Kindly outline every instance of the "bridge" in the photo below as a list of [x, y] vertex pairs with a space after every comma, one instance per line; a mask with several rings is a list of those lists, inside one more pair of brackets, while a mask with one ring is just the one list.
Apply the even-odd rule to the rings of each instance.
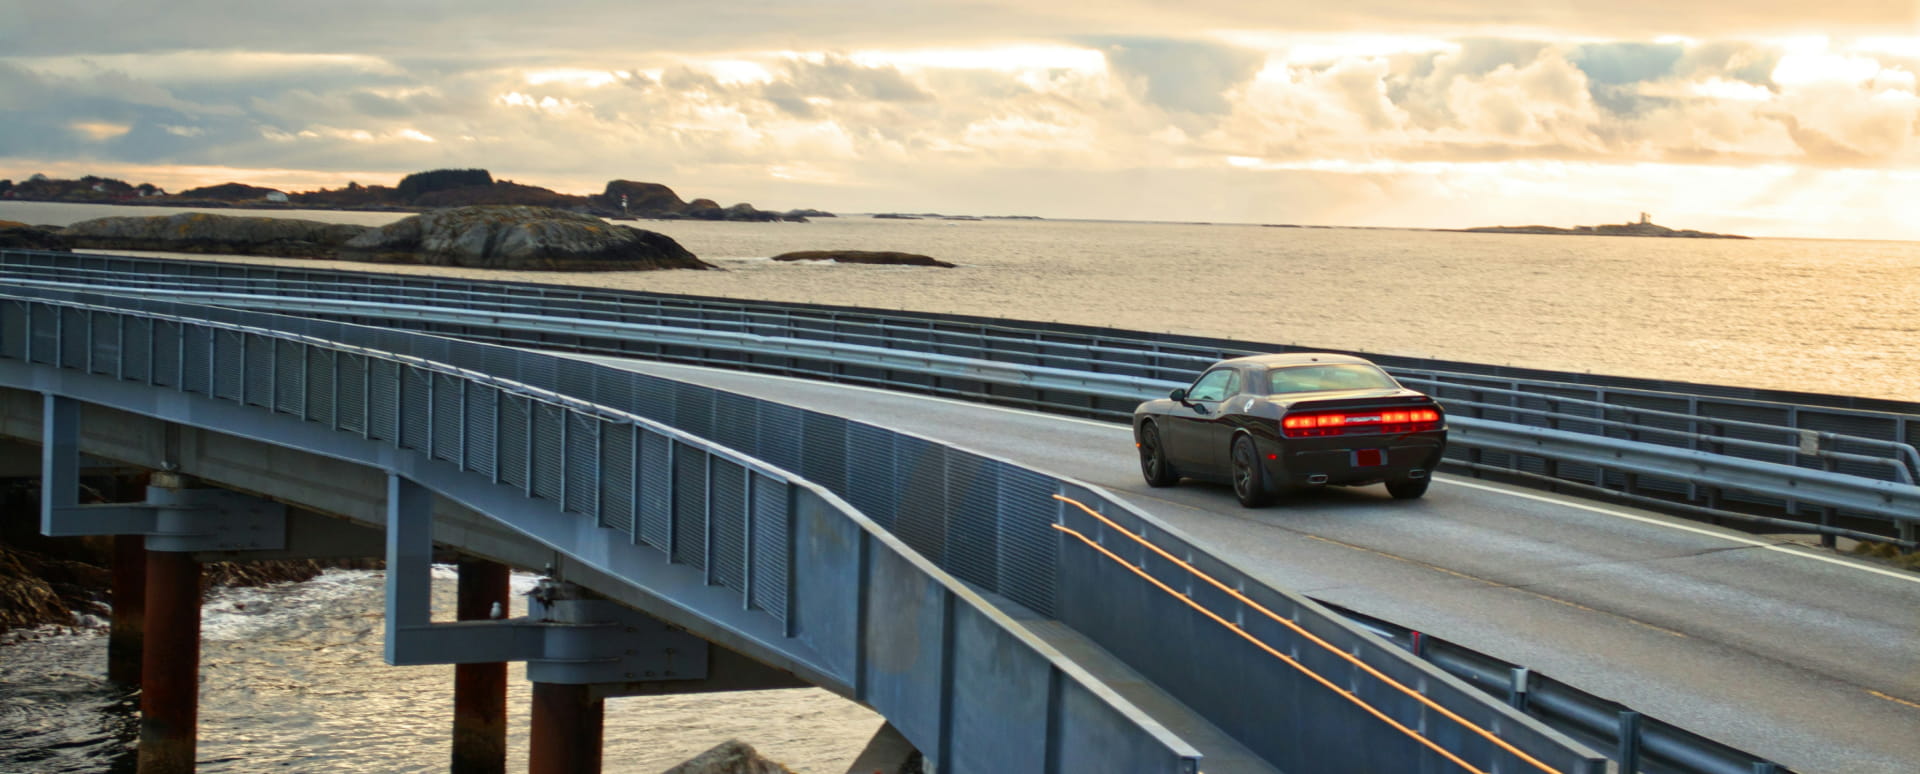
[[[993, 321], [209, 263], [8, 253], [0, 338], [4, 434], [42, 445], [49, 534], [145, 534], [154, 555], [307, 555], [381, 543], [390, 566], [387, 652], [392, 663], [529, 661], [529, 677], [567, 707], [625, 694], [811, 682], [872, 706], [943, 771], [1606, 770], [1601, 750], [1645, 770], [1751, 770], [1774, 763], [1655, 721], [1373, 618], [1356, 624], [1252, 574], [1162, 510], [1056, 470], [1072, 456], [1042, 458], [987, 435], [954, 445], [952, 427], [897, 427], [921, 408], [869, 423], [824, 410], [849, 403], [845, 392], [796, 406], [797, 385], [554, 356], [525, 348], [604, 353], [812, 376], [1108, 418], [1241, 345]], [[1458, 430], [1458, 468], [1822, 535], [1911, 546], [1914, 513], [1911, 406], [1675, 390], [1389, 362], [1449, 402]], [[435, 549], [538, 570], [557, 579], [526, 620], [427, 622], [422, 584]], [[158, 486], [145, 503], [83, 507], [63, 495], [91, 457], [248, 493]], [[1880, 643], [1895, 670], [1914, 655], [1908, 642]], [[1896, 676], [1882, 694], [1913, 697]], [[724, 392], [694, 381], [736, 379]]]

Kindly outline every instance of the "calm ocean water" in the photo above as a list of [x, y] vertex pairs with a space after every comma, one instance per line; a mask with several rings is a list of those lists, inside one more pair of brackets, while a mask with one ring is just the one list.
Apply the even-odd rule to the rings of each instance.
[[[1279, 343], [1645, 377], [1920, 401], [1920, 365], [1910, 353], [1920, 331], [1920, 243], [1816, 240], [1687, 240], [1073, 221], [904, 221], [852, 217], [793, 224], [650, 221], [634, 225], [668, 234], [725, 272], [560, 273], [487, 271], [284, 260], [266, 262], [603, 286], [630, 289], [1010, 317], [1230, 337]], [[772, 263], [764, 258], [790, 250], [840, 248], [919, 252], [962, 265], [954, 270]], [[154, 208], [0, 202], [0, 219], [56, 224], [117, 214], [160, 215]], [[400, 216], [387, 213], [228, 211], [379, 225]]]
[[[1795, 240], [1710, 241], [1098, 222], [887, 220], [853, 217], [794, 224], [643, 222], [634, 225], [668, 234], [725, 272], [544, 273], [486, 271], [248, 258], [260, 262], [599, 286], [652, 291], [1003, 316], [1557, 369], [1920, 401], [1920, 365], [1910, 353], [1920, 331], [1920, 243]], [[452, 670], [380, 666], [378, 575], [333, 573], [316, 582], [270, 590], [222, 592], [209, 606], [203, 694], [202, 771], [426, 771], [444, 768]], [[742, 738], [801, 771], [840, 772], [880, 721], [868, 711], [821, 691], [617, 700], [608, 707], [608, 771], [657, 771], [731, 736]], [[100, 771], [124, 756], [126, 709], [104, 681], [104, 637], [92, 633], [0, 646], [0, 730], [0, 772]], [[766, 257], [791, 250], [836, 248], [914, 251], [961, 264], [954, 270], [773, 263]], [[96, 216], [165, 214], [159, 209], [0, 202], [0, 219], [62, 225]], [[400, 216], [381, 213], [227, 211], [378, 225]], [[525, 734], [525, 682], [515, 682], [515, 730]], [[524, 740], [516, 736], [512, 766], [524, 770]]]
[[[382, 660], [383, 572], [331, 571], [312, 581], [261, 588], [212, 590], [203, 609], [199, 771], [212, 774], [270, 771], [304, 774], [385, 774], [445, 771], [450, 754], [453, 667], [445, 666], [389, 667]], [[742, 693], [609, 699], [605, 716], [605, 771], [647, 773], [664, 770], [728, 739], [737, 738], [798, 771], [842, 774], [882, 721], [879, 715], [821, 689], [796, 689]], [[106, 630], [96, 625], [71, 631], [38, 630], [0, 647], [0, 771], [9, 774], [132, 772], [138, 701], [106, 681]], [[530, 687], [520, 663], [509, 667], [509, 772], [527, 771]], [[455, 571], [436, 566], [435, 615], [451, 621]], [[524, 598], [535, 577], [516, 573], [513, 614], [525, 614]]]

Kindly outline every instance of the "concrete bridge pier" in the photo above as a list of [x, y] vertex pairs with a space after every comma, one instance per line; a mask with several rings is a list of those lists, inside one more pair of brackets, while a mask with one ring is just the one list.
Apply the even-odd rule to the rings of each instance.
[[604, 699], [596, 696], [591, 685], [535, 682], [533, 686], [530, 737], [529, 774], [599, 774], [602, 769]]
[[[41, 491], [41, 533], [50, 537], [115, 536], [116, 625], [112, 636], [116, 679], [131, 678], [130, 653], [139, 652], [138, 678], [142, 689], [140, 735], [137, 763], [140, 774], [171, 774], [194, 771], [197, 733], [201, 605], [201, 565], [193, 552], [281, 550], [286, 545], [287, 517], [285, 506], [236, 492], [199, 488], [185, 476], [155, 472], [141, 502], [79, 505], [81, 458], [79, 447], [81, 403], [50, 394], [43, 401]], [[144, 605], [128, 604], [138, 595]], [[144, 564], [143, 579], [135, 569]]]
[[[455, 670], [454, 713], [451, 774], [503, 774], [506, 767], [507, 662], [495, 662], [457, 664]], [[510, 611], [510, 571], [505, 564], [462, 556], [458, 561], [457, 619], [463, 621], [482, 621], [506, 618]]]
[[154, 552], [146, 558], [146, 634], [141, 665], [141, 714], [137, 760], [139, 774], [172, 774], [194, 771], [197, 735], [201, 608], [201, 564], [187, 552]]
[[124, 686], [141, 685], [147, 581], [147, 554], [144, 536], [132, 535], [114, 536], [114, 553], [112, 561], [111, 618], [108, 647], [108, 676], [111, 681]]

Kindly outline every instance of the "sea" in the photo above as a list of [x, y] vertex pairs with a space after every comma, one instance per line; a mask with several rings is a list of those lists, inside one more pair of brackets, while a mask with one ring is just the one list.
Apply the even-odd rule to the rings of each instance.
[[[1920, 402], [1920, 243], [1797, 239], [1712, 240], [1501, 234], [1229, 224], [926, 218], [910, 220], [849, 216], [795, 224], [641, 220], [628, 225], [664, 233], [723, 271], [511, 272], [302, 260], [198, 256], [192, 258], [565, 284], [659, 292], [992, 316], [1224, 337], [1261, 342], [1582, 372]], [[374, 772], [443, 770], [446, 758], [452, 668], [387, 668], [379, 663], [379, 573], [336, 570], [306, 584], [216, 592], [207, 610], [200, 753], [202, 771]], [[696, 697], [619, 699], [608, 703], [606, 766], [612, 772], [657, 772], [728, 738], [739, 738], [798, 771], [841, 773], [881, 721], [872, 712], [823, 691], [810, 689]], [[34, 633], [0, 648], [0, 772], [119, 771], [130, 739], [127, 699], [105, 683], [104, 633], [97, 621]], [[104, 216], [170, 214], [163, 208], [0, 201], [0, 219], [57, 226]], [[890, 250], [924, 254], [957, 264], [954, 269], [773, 262], [779, 252], [834, 249]], [[379, 225], [404, 216], [396, 213], [220, 210], [216, 212]], [[511, 765], [524, 771], [525, 683], [516, 680]]]

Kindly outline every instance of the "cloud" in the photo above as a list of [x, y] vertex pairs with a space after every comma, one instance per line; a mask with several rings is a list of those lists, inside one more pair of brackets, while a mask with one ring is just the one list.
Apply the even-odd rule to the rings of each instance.
[[1135, 38], [1094, 42], [1106, 58], [1111, 69], [1119, 76], [1141, 84], [1145, 101], [1163, 109], [1203, 115], [1215, 115], [1228, 111], [1227, 92], [1251, 79], [1260, 69], [1263, 58], [1259, 53], [1228, 45], [1186, 40]]
[[[1287, 175], [1286, 192], [1355, 179], [1354, 207], [1381, 206], [1370, 193], [1397, 185], [1437, 202], [1430, 165], [1527, 171], [1523, 164], [1914, 170], [1920, 42], [1880, 11], [1847, 2], [1815, 12], [1784, 0], [1678, 5], [1629, 0], [1609, 6], [1362, 0], [1336, 5], [1067, 0], [1041, 5], [992, 0], [875, 6], [852, 0], [708, 7], [587, 1], [537, 7], [497, 0], [471, 0], [450, 16], [441, 3], [346, 0], [326, 6], [93, 3], [61, 5], [0, 0], [0, 12], [20, 21], [0, 33], [0, 157], [109, 165], [336, 171], [373, 183], [366, 171], [481, 166], [522, 181], [584, 192], [613, 177], [657, 179], [715, 197], [760, 201], [762, 190], [797, 192], [792, 205], [845, 206], [805, 196], [797, 180], [823, 191], [928, 198], [914, 207], [947, 208], [942, 181], [1029, 181], [1050, 172], [1063, 180], [1171, 179], [1253, 185], [1260, 175]], [[1628, 20], [1650, 18], [1696, 39], [1605, 33]], [[1142, 189], [1137, 210], [1171, 206], [1172, 193]], [[1777, 33], [1798, 28], [1827, 35], [1788, 40]], [[1720, 10], [1719, 27], [1696, 5]], [[1072, 198], [1064, 185], [1036, 188]]]

